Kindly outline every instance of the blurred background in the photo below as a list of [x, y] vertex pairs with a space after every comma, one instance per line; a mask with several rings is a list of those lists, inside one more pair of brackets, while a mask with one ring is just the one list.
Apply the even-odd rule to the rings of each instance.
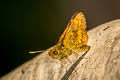
[[38, 55], [39, 54], [33, 54], [35, 55], [28, 54], [29, 49], [30, 50], [43, 50], [49, 48], [57, 43], [58, 40], [60, 36], [64, 30], [67, 24], [71, 17], [75, 12], [79, 12], [79, 11], [84, 13], [87, 20], [88, 29], [87, 30], [94, 28], [99, 25], [112, 20], [120, 18], [120, 0], [18, 0], [14, 1], [10, 0], [5, 0], [0, 3], [1, 13], [1, 17], [0, 30], [0, 42], [1, 46], [0, 59], [0, 76], [2, 76], [6, 74], [24, 63], [29, 60]]

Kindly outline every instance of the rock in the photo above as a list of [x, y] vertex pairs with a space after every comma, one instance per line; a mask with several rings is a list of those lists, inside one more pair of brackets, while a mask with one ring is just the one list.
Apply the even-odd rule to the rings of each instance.
[[[1, 78], [1, 80], [120, 80], [120, 19], [103, 24], [89, 31], [88, 32], [89, 39], [87, 44], [91, 46], [91, 49], [83, 55], [83, 52], [79, 52], [80, 56], [71, 55], [69, 58], [72, 63], [72, 64], [67, 60], [63, 61], [65, 62], [58, 61], [60, 60], [52, 59], [47, 53], [49, 52], [47, 51], [39, 55], [33, 59], [29, 61], [24, 64], [6, 75]], [[81, 56], [85, 56], [83, 58], [79, 57]]]

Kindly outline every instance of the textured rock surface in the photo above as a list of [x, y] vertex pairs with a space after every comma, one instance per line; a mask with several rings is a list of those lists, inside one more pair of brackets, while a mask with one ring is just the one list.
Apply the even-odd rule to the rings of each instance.
[[66, 60], [63, 62], [58, 61], [60, 60], [52, 59], [52, 58], [48, 56], [47, 51], [39, 55], [33, 59], [24, 64], [6, 75], [1, 78], [1, 80], [120, 80], [120, 19], [118, 19], [104, 24], [97, 27], [89, 31], [88, 30], [89, 40], [88, 45], [92, 46], [91, 47], [90, 52], [89, 50], [82, 60], [80, 57], [83, 53], [84, 52], [80, 52], [81, 55], [77, 57], [74, 54], [69, 57], [70, 61], [72, 61], [72, 63], [77, 63], [76, 65], [68, 63], [70, 62]]

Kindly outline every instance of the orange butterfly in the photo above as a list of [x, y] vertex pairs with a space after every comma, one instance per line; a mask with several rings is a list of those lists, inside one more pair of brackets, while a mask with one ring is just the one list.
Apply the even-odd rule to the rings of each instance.
[[[61, 60], [65, 58], [66, 58], [73, 53], [75, 53], [79, 51], [88, 51], [90, 48], [90, 46], [86, 45], [88, 41], [88, 36], [86, 30], [87, 26], [86, 25], [86, 20], [82, 12], [78, 13], [74, 15], [73, 15], [66, 28], [65, 31], [64, 31], [59, 39], [58, 43], [51, 49], [50, 49], [48, 53], [50, 57], [51, 56], [53, 58]], [[42, 52], [44, 51], [33, 51], [31, 52], [28, 53], [35, 53]]]

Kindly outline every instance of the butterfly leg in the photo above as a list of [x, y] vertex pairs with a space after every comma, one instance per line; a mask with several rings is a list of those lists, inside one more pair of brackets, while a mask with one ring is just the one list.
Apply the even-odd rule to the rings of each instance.
[[77, 52], [72, 52], [74, 53], [77, 58], [79, 55]]

